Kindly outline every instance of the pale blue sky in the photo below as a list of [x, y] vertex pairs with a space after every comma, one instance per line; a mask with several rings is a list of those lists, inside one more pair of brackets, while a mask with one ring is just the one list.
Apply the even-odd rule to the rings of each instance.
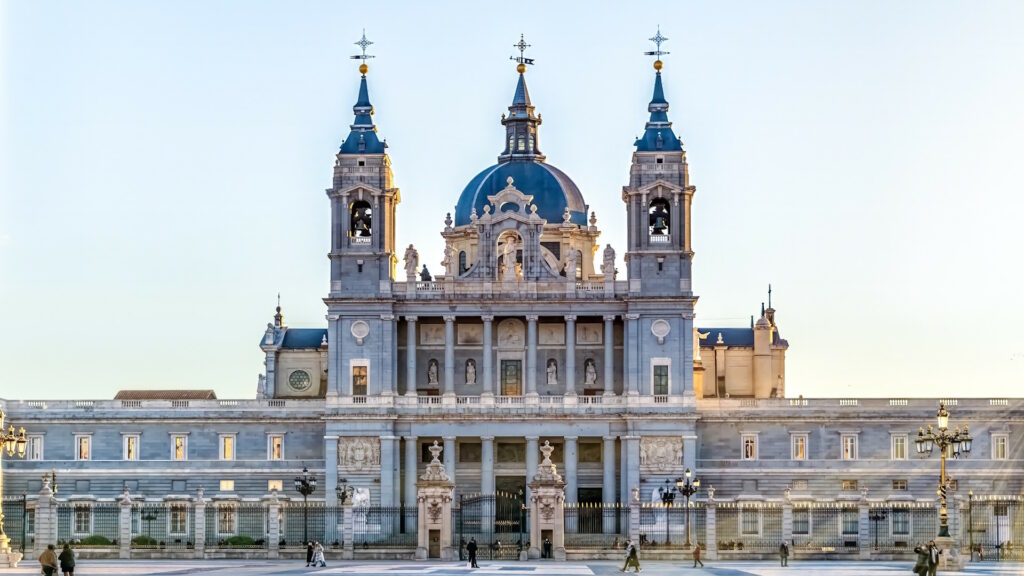
[[443, 218], [473, 174], [495, 161], [503, 140], [499, 119], [514, 93], [513, 44], [524, 31], [538, 64], [527, 73], [531, 96], [544, 119], [540, 143], [550, 162], [571, 175], [598, 216], [603, 242], [624, 250], [624, 213], [619, 191], [627, 179], [633, 139], [643, 128], [653, 80], [647, 41], [659, 23], [668, 41], [664, 81], [676, 131], [684, 140], [697, 193], [692, 218], [699, 325], [747, 325], [772, 281], [779, 326], [791, 345], [787, 359], [788, 393], [812, 396], [1024, 396], [1024, 305], [1021, 301], [1024, 194], [1019, 171], [1024, 121], [1024, 2], [761, 2], [466, 3], [6, 1], [2, 4], [0, 186], [0, 396], [110, 398], [118, 388], [213, 387], [221, 397], [251, 397], [263, 366], [258, 341], [280, 290], [288, 325], [324, 326], [329, 214], [324, 189], [330, 185], [334, 153], [348, 130], [358, 85], [353, 43], [364, 27], [374, 44], [369, 82], [380, 134], [387, 139], [403, 201], [399, 208], [398, 245], [414, 243], [431, 269], [439, 269]]

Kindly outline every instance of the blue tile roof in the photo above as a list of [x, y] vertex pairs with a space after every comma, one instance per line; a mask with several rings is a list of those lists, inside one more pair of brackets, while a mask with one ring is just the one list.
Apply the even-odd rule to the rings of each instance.
[[357, 102], [353, 108], [355, 119], [350, 127], [351, 131], [340, 147], [340, 152], [347, 154], [377, 154], [384, 153], [386, 146], [378, 137], [376, 133], [376, 128], [372, 121], [373, 107], [369, 100], [366, 75], [361, 78]]
[[455, 217], [455, 226], [469, 224], [472, 211], [475, 207], [478, 216], [483, 216], [483, 206], [488, 204], [487, 196], [496, 194], [507, 186], [507, 178], [512, 177], [514, 186], [524, 194], [533, 195], [533, 203], [537, 205], [537, 214], [550, 223], [560, 223], [566, 206], [570, 209], [571, 222], [580, 226], [587, 226], [587, 206], [580, 191], [573, 181], [562, 171], [549, 164], [536, 161], [521, 161], [517, 160], [498, 164], [488, 167], [473, 178], [463, 191], [456, 206]]
[[651, 116], [646, 124], [644, 134], [634, 142], [637, 151], [645, 152], [660, 151], [682, 151], [682, 144], [680, 140], [674, 133], [667, 115], [669, 105], [665, 97], [660, 70], [656, 75], [653, 97], [648, 107]]
[[313, 328], [287, 328], [284, 337], [281, 347], [288, 349], [318, 349], [323, 339], [328, 333], [327, 329]]
[[[696, 329], [702, 333], [710, 332], [707, 339], [702, 341], [702, 346], [714, 346], [717, 342], [719, 333], [722, 334], [723, 343], [727, 346], [734, 347], [754, 347], [754, 331], [750, 328], [724, 328], [702, 327]], [[788, 344], [780, 335], [777, 328], [773, 334], [774, 344]]]

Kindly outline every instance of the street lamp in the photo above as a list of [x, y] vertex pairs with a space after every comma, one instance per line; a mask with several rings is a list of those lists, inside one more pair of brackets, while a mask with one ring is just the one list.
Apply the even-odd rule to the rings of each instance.
[[690, 518], [689, 509], [690, 497], [696, 494], [700, 486], [700, 479], [694, 479], [691, 481], [692, 472], [687, 468], [684, 473], [685, 481], [681, 478], [676, 480], [676, 488], [678, 493], [684, 496], [686, 500], [685, 519], [686, 524], [685, 537], [685, 545], [687, 548], [691, 546], [690, 533]]
[[336, 495], [340, 504], [344, 504], [352, 496], [354, 489], [351, 487], [347, 486], [347, 479], [343, 478], [339, 478], [336, 488]]
[[946, 474], [946, 457], [958, 458], [961, 454], [965, 456], [970, 453], [972, 446], [972, 438], [969, 433], [968, 427], [965, 423], [962, 431], [958, 426], [951, 434], [948, 430], [950, 413], [946, 410], [945, 403], [941, 402], [937, 417], [937, 431], [929, 424], [927, 434], [922, 427], [915, 442], [918, 454], [922, 456], [931, 455], [936, 445], [939, 446], [941, 462], [940, 480], [937, 492], [941, 502], [940, 517], [940, 529], [938, 537], [943, 538], [949, 538], [947, 503], [947, 491], [951, 481]]
[[873, 509], [869, 514], [869, 520], [873, 522], [875, 535], [874, 546], [876, 551], [878, 548], [878, 522], [887, 520], [887, 511], [883, 509]]
[[[24, 458], [26, 451], [27, 442], [24, 428], [20, 428], [16, 435], [14, 426], [10, 425], [8, 431], [4, 433], [4, 423], [6, 415], [0, 408], [0, 452], [6, 452], [7, 457], [13, 457]], [[4, 531], [3, 516], [2, 509], [0, 509], [0, 554], [10, 554], [9, 539]], [[0, 502], [2, 502], [3, 494], [3, 483], [2, 454], [0, 454]]]
[[973, 490], [969, 490], [968, 495], [968, 500], [969, 504], [968, 509], [968, 524], [969, 540], [970, 558], [973, 563], [975, 549], [973, 539], [974, 528], [973, 523]]
[[660, 499], [666, 508], [666, 535], [665, 544], [667, 547], [670, 543], [670, 509], [673, 505], [677, 490], [670, 480], [666, 479], [665, 483], [667, 487], [659, 487], [658, 491]]
[[294, 480], [294, 486], [296, 491], [303, 495], [304, 501], [304, 537], [303, 542], [308, 544], [308, 496], [316, 491], [317, 480], [314, 474], [309, 473], [308, 468], [304, 466], [301, 477], [297, 476]]

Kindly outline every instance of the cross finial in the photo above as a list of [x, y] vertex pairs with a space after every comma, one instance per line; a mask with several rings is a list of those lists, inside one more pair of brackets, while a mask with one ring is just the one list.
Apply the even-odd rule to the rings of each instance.
[[521, 74], [525, 69], [525, 65], [534, 65], [534, 59], [525, 57], [525, 50], [532, 46], [525, 42], [524, 34], [522, 34], [519, 42], [512, 46], [520, 51], [520, 56], [518, 57], [511, 56], [510, 59], [518, 63], [518, 68]]
[[770, 283], [768, 286], [768, 308], [772, 307], [771, 303], [772, 289], [772, 288]]
[[363, 29], [362, 36], [360, 40], [354, 43], [361, 48], [361, 54], [351, 56], [351, 59], [366, 60], [375, 57], [372, 55], [368, 55], [365, 50], [371, 45], [375, 43], [368, 40], [365, 34], [365, 29]]
[[662, 55], [667, 55], [669, 52], [661, 50], [661, 44], [670, 39], [660, 34], [660, 25], [659, 25], [655, 36], [648, 39], [656, 44], [656, 51], [649, 51], [645, 52], [645, 55], [654, 55], [659, 61]]

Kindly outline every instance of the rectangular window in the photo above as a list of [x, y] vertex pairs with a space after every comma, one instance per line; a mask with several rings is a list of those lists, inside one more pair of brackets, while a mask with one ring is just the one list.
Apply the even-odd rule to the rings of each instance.
[[221, 434], [219, 437], [220, 440], [219, 445], [219, 454], [220, 460], [235, 460], [235, 442], [236, 436], [232, 434]]
[[807, 460], [807, 454], [808, 434], [793, 434], [791, 437], [791, 460]]
[[894, 509], [892, 512], [892, 535], [910, 535], [910, 514], [908, 509]]
[[188, 533], [188, 507], [180, 505], [175, 505], [170, 508], [168, 533], [172, 535], [182, 535]]
[[842, 509], [842, 529], [844, 535], [855, 535], [859, 533], [859, 511], [856, 509]]
[[904, 479], [897, 479], [892, 481], [892, 489], [895, 491], [908, 491], [908, 481]]
[[130, 461], [134, 461], [139, 460], [139, 435], [123, 435], [123, 460]]
[[91, 435], [75, 435], [75, 442], [76, 449], [75, 456], [75, 460], [91, 460]]
[[793, 511], [793, 533], [804, 535], [809, 534], [810, 526], [810, 520], [809, 509], [805, 508], [795, 508]]
[[361, 366], [352, 366], [352, 394], [355, 396], [367, 396], [368, 366], [363, 365]]
[[667, 395], [669, 392], [669, 366], [664, 364], [658, 364], [653, 366], [653, 395]]
[[273, 492], [271, 491], [283, 492], [283, 480], [269, 480], [268, 483], [268, 491]]
[[81, 505], [74, 508], [74, 533], [80, 535], [87, 535], [91, 533], [91, 508], [88, 506]]
[[842, 491], [856, 491], [858, 488], [858, 481], [855, 479], [849, 479], [845, 480], [842, 480]]
[[27, 509], [25, 517], [25, 530], [26, 534], [35, 534], [35, 509]]
[[741, 517], [742, 535], [756, 535], [760, 533], [760, 519], [758, 510], [750, 509], [741, 509]]
[[276, 461], [283, 460], [283, 435], [279, 434], [272, 434], [268, 436], [268, 460]]
[[908, 440], [907, 435], [893, 435], [891, 438], [891, 460], [903, 460], [907, 459], [907, 446]]
[[996, 460], [1006, 460], [1008, 456], [1008, 434], [993, 434], [992, 436], [991, 459]]
[[39, 435], [27, 436], [26, 454], [25, 457], [28, 460], [43, 460], [43, 436]]
[[757, 442], [758, 438], [756, 434], [742, 434], [741, 449], [742, 449], [741, 456], [743, 460], [758, 460], [758, 449]]
[[844, 460], [857, 460], [857, 436], [852, 434], [845, 434], [841, 436], [842, 458]]
[[235, 507], [228, 505], [218, 507], [217, 528], [218, 535], [231, 535], [235, 534], [236, 528], [236, 512]]
[[188, 436], [184, 435], [172, 435], [171, 440], [171, 459], [175, 461], [186, 461], [188, 456], [187, 445]]
[[220, 492], [229, 492], [234, 491], [234, 480], [220, 480]]

